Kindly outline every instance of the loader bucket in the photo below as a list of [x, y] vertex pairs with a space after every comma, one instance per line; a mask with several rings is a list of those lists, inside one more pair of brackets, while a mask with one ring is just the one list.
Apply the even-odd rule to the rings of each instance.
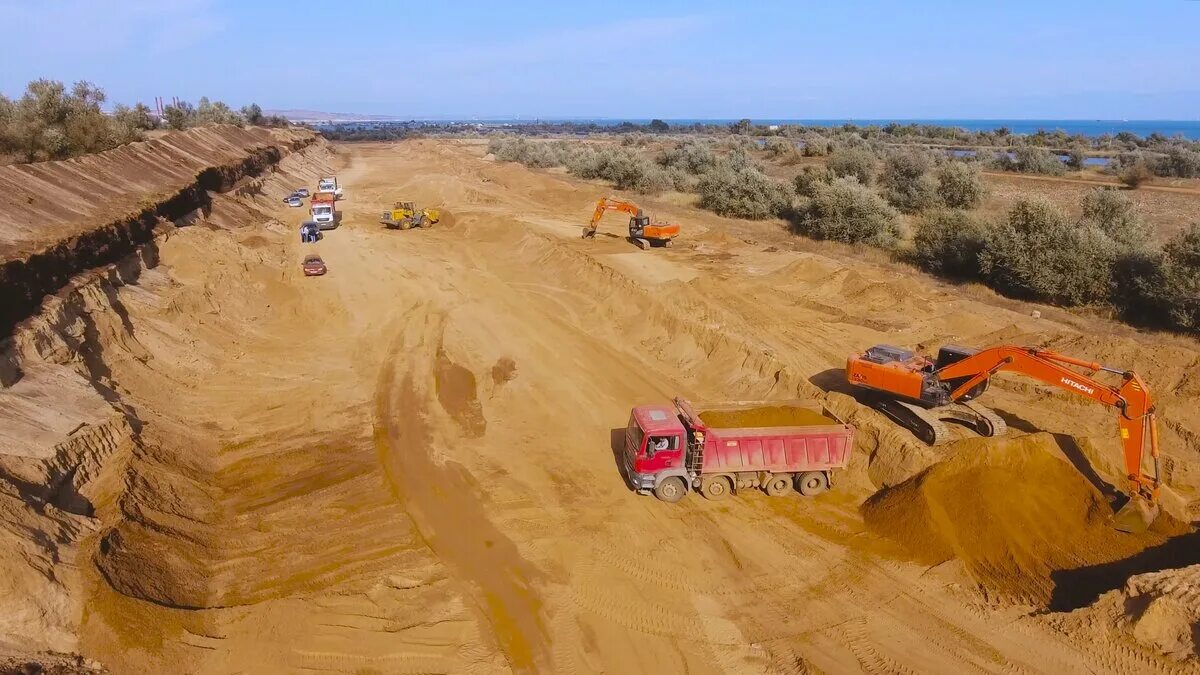
[[1158, 504], [1152, 503], [1141, 496], [1134, 493], [1114, 515], [1114, 528], [1120, 531], [1130, 533], [1138, 533], [1145, 532], [1158, 516], [1161, 510]]

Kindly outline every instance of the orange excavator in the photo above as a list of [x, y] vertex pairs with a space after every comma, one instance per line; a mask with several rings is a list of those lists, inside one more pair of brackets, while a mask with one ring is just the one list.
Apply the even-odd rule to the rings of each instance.
[[[866, 389], [868, 402], [931, 446], [950, 440], [944, 421], [964, 423], [985, 437], [1006, 433], [1006, 424], [997, 414], [973, 401], [985, 391], [993, 374], [1003, 371], [1020, 373], [1115, 408], [1123, 451], [1126, 474], [1130, 484], [1130, 500], [1116, 515], [1116, 529], [1141, 532], [1157, 517], [1160, 482], [1159, 446], [1154, 404], [1148, 387], [1138, 374], [1034, 348], [1003, 345], [980, 350], [950, 345], [940, 348], [936, 361], [896, 346], [878, 345], [848, 358], [846, 374], [850, 384]], [[1101, 371], [1121, 376], [1121, 383], [1115, 386], [1097, 381], [1091, 376]], [[1147, 451], [1152, 460], [1153, 474], [1144, 473], [1143, 462]], [[1084, 374], [1067, 366], [1085, 369]]]
[[590, 224], [583, 231], [583, 238], [593, 238], [596, 234], [599, 222], [607, 210], [612, 210], [629, 214], [629, 240], [644, 250], [654, 246], [669, 246], [680, 231], [680, 225], [654, 221], [645, 214], [640, 207], [631, 202], [611, 197], [598, 199]]

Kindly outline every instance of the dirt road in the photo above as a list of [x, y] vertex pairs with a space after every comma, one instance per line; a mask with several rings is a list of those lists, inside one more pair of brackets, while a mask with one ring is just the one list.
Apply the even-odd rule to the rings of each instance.
[[[693, 497], [673, 506], [628, 492], [614, 456], [631, 406], [681, 394], [697, 400], [792, 398], [840, 390], [837, 372], [849, 351], [880, 342], [1036, 343], [1137, 369], [1161, 391], [1168, 476], [1181, 489], [1171, 508], [1193, 518], [1200, 422], [1192, 412], [1200, 393], [1200, 347], [1190, 341], [1132, 334], [1068, 315], [1035, 321], [1016, 306], [923, 279], [903, 270], [800, 251], [776, 226], [722, 220], [687, 207], [649, 200], [654, 213], [686, 224], [679, 247], [642, 253], [622, 240], [620, 217], [605, 221], [595, 241], [578, 238], [594, 201], [606, 188], [486, 160], [478, 143], [422, 141], [342, 147], [337, 174], [347, 193], [342, 226], [315, 245], [296, 242], [298, 215], [262, 198], [281, 222], [267, 227], [185, 228], [161, 245], [159, 267], [119, 294], [125, 314], [97, 332], [111, 337], [101, 361], [117, 395], [145, 421], [121, 486], [97, 509], [112, 529], [96, 532], [96, 564], [81, 566], [89, 588], [80, 649], [117, 671], [232, 672], [281, 668], [326, 672], [1131, 672], [1182, 667], [1139, 646], [1092, 608], [1065, 614], [988, 594], [956, 560], [930, 567], [866, 528], [858, 508], [903, 461], [867, 466], [868, 457], [912, 451], [912, 439], [833, 394], [864, 428], [854, 465], [825, 496], [776, 500], [757, 493], [718, 503]], [[1050, 430], [1112, 474], [1118, 455], [1109, 412], [1014, 380], [990, 392], [991, 404], [1019, 431]], [[388, 231], [376, 224], [377, 213], [398, 198], [442, 208], [446, 220], [430, 230]], [[297, 261], [315, 249], [331, 267], [325, 278], [304, 278]], [[1114, 573], [1094, 581], [1094, 596], [1124, 583]], [[312, 179], [315, 169], [296, 169], [278, 180]]]

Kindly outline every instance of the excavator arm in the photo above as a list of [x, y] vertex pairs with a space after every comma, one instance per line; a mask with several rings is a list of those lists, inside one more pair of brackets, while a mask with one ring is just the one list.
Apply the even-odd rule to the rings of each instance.
[[599, 223], [606, 211], [611, 210], [626, 213], [632, 216], [641, 216], [641, 208], [631, 202], [610, 197], [605, 197], [597, 201], [595, 209], [589, 225], [584, 231], [583, 238], [590, 238], [595, 236]]
[[[1000, 371], [1016, 372], [1080, 395], [1117, 409], [1119, 433], [1122, 441], [1126, 474], [1131, 483], [1132, 493], [1141, 496], [1153, 504], [1157, 501], [1160, 483], [1158, 438], [1154, 406], [1149, 389], [1137, 373], [1111, 368], [1048, 351], [1010, 346], [1000, 346], [987, 349], [937, 370], [936, 374], [943, 382], [952, 381], [958, 384], [949, 397], [957, 402], [979, 384]], [[1091, 375], [1102, 371], [1120, 375], [1123, 381], [1118, 387], [1097, 381]], [[1142, 467], [1147, 450], [1153, 461], [1153, 475], [1145, 474]], [[1066, 366], [1082, 368], [1090, 372], [1085, 375]]]

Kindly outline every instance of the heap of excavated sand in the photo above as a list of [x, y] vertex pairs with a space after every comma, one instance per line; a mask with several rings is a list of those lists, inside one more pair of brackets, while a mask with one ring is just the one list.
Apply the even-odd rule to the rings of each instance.
[[1050, 573], [1120, 560], [1190, 529], [1163, 513], [1146, 533], [1132, 534], [1115, 531], [1111, 507], [1101, 494], [1076, 469], [1059, 457], [1055, 440], [1046, 433], [1007, 439], [975, 439], [957, 444], [958, 453], [895, 487], [877, 492], [861, 509], [868, 528], [901, 544], [916, 558], [931, 565], [957, 558], [986, 595], [1019, 602], [1047, 603], [1055, 586]]
[[1132, 634], [1136, 640], [1161, 654], [1177, 660], [1194, 659], [1200, 654], [1200, 595], [1200, 565], [1192, 565], [1188, 567], [1132, 576], [1127, 582], [1124, 591], [1125, 600], [1122, 604], [1132, 625]]
[[699, 417], [709, 428], [752, 428], [831, 425], [839, 423], [811, 408], [792, 406], [766, 406], [762, 407], [727, 410], [709, 410], [700, 412]]

